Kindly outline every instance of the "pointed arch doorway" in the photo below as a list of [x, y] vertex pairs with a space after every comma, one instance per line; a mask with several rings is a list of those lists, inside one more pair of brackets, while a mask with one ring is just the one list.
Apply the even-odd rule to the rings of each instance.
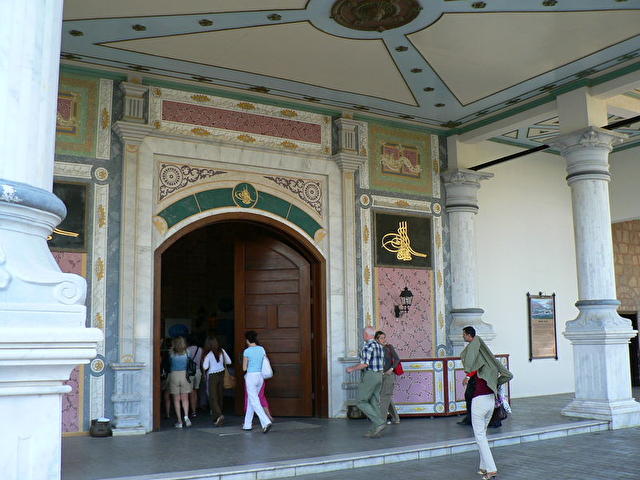
[[[215, 334], [232, 355], [235, 368], [240, 373], [245, 330], [256, 330], [268, 353], [276, 374], [267, 383], [267, 393], [273, 416], [328, 416], [327, 382], [325, 261], [313, 244], [295, 230], [273, 219], [249, 213], [239, 212], [212, 216], [190, 224], [165, 241], [155, 252], [154, 346], [155, 370], [159, 371], [162, 339], [186, 326], [200, 343], [208, 335]], [[162, 390], [158, 374], [154, 378], [154, 429], [160, 428]], [[232, 405], [227, 401], [227, 409], [238, 415], [243, 411], [244, 383], [238, 380]]]

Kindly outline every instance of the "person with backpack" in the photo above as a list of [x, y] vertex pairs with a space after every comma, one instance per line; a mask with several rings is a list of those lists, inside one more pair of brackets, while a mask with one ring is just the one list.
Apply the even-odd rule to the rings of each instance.
[[188, 335], [188, 345], [186, 352], [189, 358], [190, 362], [188, 362], [192, 370], [188, 372], [192, 390], [189, 396], [189, 402], [191, 410], [191, 418], [195, 417], [197, 413], [198, 401], [198, 394], [202, 378], [202, 374], [201, 367], [203, 350], [197, 344], [193, 335]]
[[[184, 337], [173, 338], [170, 357], [169, 390], [172, 396], [177, 419], [175, 428], [183, 428], [183, 421], [188, 428], [192, 425], [188, 415], [189, 411], [189, 395], [193, 389], [187, 371], [188, 362], [189, 358], [186, 351], [186, 342]], [[180, 415], [183, 410], [184, 415]]]

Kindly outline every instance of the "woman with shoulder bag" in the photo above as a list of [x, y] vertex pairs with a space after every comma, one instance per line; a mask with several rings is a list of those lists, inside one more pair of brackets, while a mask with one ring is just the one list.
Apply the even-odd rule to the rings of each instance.
[[[172, 342], [172, 348], [170, 356], [169, 390], [173, 397], [175, 411], [178, 421], [174, 426], [179, 429], [183, 427], [182, 419], [187, 427], [191, 427], [191, 422], [188, 415], [189, 409], [189, 395], [192, 390], [192, 386], [187, 376], [187, 371], [188, 357], [186, 351], [186, 342], [184, 337], [177, 337]], [[181, 404], [184, 415], [181, 416]]]
[[377, 331], [374, 338], [379, 343], [383, 346], [384, 352], [384, 361], [382, 381], [380, 396], [380, 401], [381, 417], [385, 420], [391, 415], [391, 420], [387, 421], [387, 424], [400, 424], [400, 419], [392, 399], [395, 385], [395, 374], [394, 370], [400, 362], [400, 359], [392, 345], [387, 343], [386, 334], [382, 331]]
[[192, 391], [189, 396], [189, 400], [191, 409], [191, 418], [195, 417], [197, 413], [198, 399], [198, 393], [202, 377], [202, 372], [201, 368], [202, 356], [203, 351], [197, 344], [193, 335], [189, 335], [188, 340], [189, 345], [187, 348], [187, 355], [192, 360], [196, 367], [195, 374], [190, 376], [190, 382], [192, 386]]
[[259, 396], [259, 392], [264, 383], [262, 371], [263, 362], [268, 361], [266, 358], [266, 353], [263, 347], [259, 346], [257, 333], [252, 330], [246, 332], [245, 336], [247, 347], [243, 353], [243, 371], [245, 371], [245, 387], [248, 399], [248, 403], [245, 415], [243, 430], [251, 430], [254, 413], [257, 415], [260, 421], [263, 433], [267, 433], [272, 428], [272, 423], [260, 403]]
[[203, 369], [208, 375], [209, 397], [209, 405], [213, 415], [215, 426], [222, 426], [224, 421], [223, 408], [223, 395], [225, 366], [232, 364], [231, 360], [226, 352], [220, 345], [216, 337], [211, 337], [207, 339], [206, 348], [209, 352], [205, 357], [202, 365]]

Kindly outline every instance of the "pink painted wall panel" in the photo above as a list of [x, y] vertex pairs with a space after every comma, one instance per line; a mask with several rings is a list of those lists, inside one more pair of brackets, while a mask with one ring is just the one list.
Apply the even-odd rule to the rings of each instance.
[[396, 377], [393, 399], [394, 403], [404, 403], [421, 404], [434, 402], [434, 371], [406, 371], [403, 375]]
[[[70, 380], [64, 383], [72, 387], [72, 391], [62, 397], [62, 429], [63, 433], [74, 432], [82, 431], [82, 419], [81, 403], [82, 403], [80, 382], [84, 380], [79, 374], [81, 367], [77, 366], [71, 373]], [[74, 252], [52, 252], [54, 258], [63, 272], [81, 275], [85, 274], [85, 266], [86, 254]]]
[[463, 370], [459, 369], [455, 371], [456, 396], [455, 401], [464, 401], [464, 394], [466, 387], [462, 384], [463, 380], [466, 376], [466, 374]]
[[[376, 267], [376, 295], [378, 306], [379, 327], [386, 333], [388, 341], [395, 347], [400, 357], [406, 359], [414, 359], [431, 357], [435, 356], [434, 341], [435, 337], [434, 320], [434, 300], [433, 271], [423, 269], [411, 269], [384, 267]], [[396, 318], [394, 314], [394, 305], [399, 304], [399, 295], [406, 285], [413, 294], [413, 303], [408, 313]]]
[[320, 144], [321, 140], [321, 125], [298, 121], [221, 109], [212, 107], [165, 100], [162, 105], [162, 120], [205, 126], [240, 132], [244, 132]]

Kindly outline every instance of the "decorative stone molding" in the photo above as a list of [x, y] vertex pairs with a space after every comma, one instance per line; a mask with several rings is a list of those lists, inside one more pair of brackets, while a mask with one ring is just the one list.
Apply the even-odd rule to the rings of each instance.
[[345, 118], [340, 118], [334, 121], [335, 145], [335, 149], [334, 153], [347, 153], [367, 157], [367, 146], [368, 140], [367, 123]]
[[111, 398], [114, 406], [114, 423], [115, 427], [113, 431], [113, 436], [136, 435], [140, 435], [146, 433], [140, 419], [140, 403], [142, 399], [138, 387], [140, 383], [140, 375], [145, 366], [145, 363], [138, 363], [131, 362], [127, 363], [113, 363], [110, 365], [115, 375], [115, 382], [114, 393]]
[[110, 160], [111, 133], [112, 109], [113, 87], [113, 81], [106, 79], [100, 79], [98, 115], [96, 142], [96, 158]]
[[323, 193], [321, 183], [318, 181], [300, 178], [296, 178], [279, 176], [264, 176], [264, 178], [269, 180], [298, 196], [301, 200], [312, 208], [321, 216], [323, 212]]
[[125, 82], [121, 82], [120, 87], [124, 94], [124, 105], [123, 120], [128, 122], [139, 123], [146, 123], [145, 112], [145, 98], [149, 88], [140, 84]]
[[207, 168], [202, 168], [184, 164], [164, 163], [159, 164], [158, 185], [158, 201], [162, 201], [174, 193], [182, 189], [214, 177], [228, 172]]
[[468, 211], [476, 214], [478, 210], [477, 192], [480, 187], [480, 181], [492, 178], [495, 175], [491, 173], [481, 173], [470, 170], [462, 169], [455, 169], [443, 173], [442, 177], [445, 183], [446, 195], [446, 207], [448, 211]]
[[113, 129], [116, 134], [120, 137], [125, 144], [134, 146], [138, 146], [142, 143], [144, 139], [154, 129], [150, 126], [145, 124], [135, 123], [127, 121], [119, 121], [114, 124]]

